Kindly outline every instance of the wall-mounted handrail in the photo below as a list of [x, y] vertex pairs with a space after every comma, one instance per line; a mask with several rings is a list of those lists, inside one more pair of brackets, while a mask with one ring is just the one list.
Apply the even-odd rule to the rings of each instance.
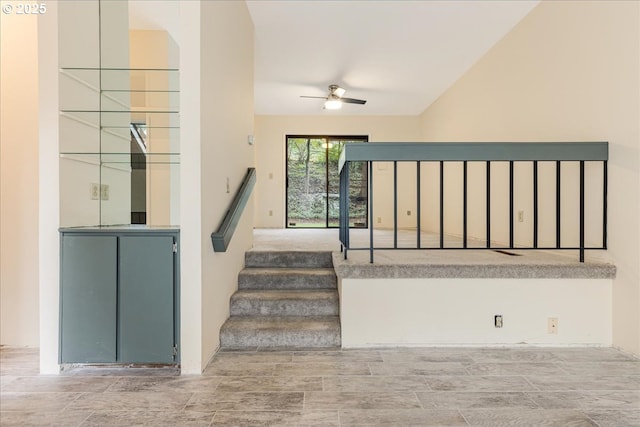
[[226, 252], [235, 230], [254, 187], [256, 180], [256, 173], [255, 168], [248, 168], [247, 173], [243, 181], [223, 219], [217, 231], [211, 234], [212, 244], [215, 252]]
[[[565, 249], [578, 250], [580, 261], [584, 262], [584, 252], [588, 249], [607, 249], [607, 176], [608, 142], [547, 142], [403, 143], [345, 144], [340, 159], [340, 239], [345, 258], [348, 250], [369, 250], [372, 263], [374, 249], [485, 249], [495, 250], [516, 249]], [[349, 167], [343, 167], [350, 162], [366, 162], [368, 167], [369, 189], [369, 218], [373, 219], [374, 173], [373, 162], [393, 162], [393, 201], [388, 201], [393, 207], [393, 224], [394, 242], [392, 247], [374, 247], [373, 226], [374, 221], [370, 220], [369, 247], [351, 247], [349, 236], [350, 220]], [[398, 248], [398, 163], [415, 163], [416, 169], [417, 242], [415, 248]], [[445, 204], [444, 181], [444, 165], [448, 162], [462, 163], [462, 189], [463, 194], [462, 247], [444, 247], [444, 208]], [[472, 162], [484, 163], [486, 167], [486, 214], [485, 247], [468, 247], [468, 180], [467, 165]], [[516, 245], [514, 239], [514, 194], [515, 190], [514, 163], [532, 163], [533, 245]], [[439, 224], [439, 247], [423, 247], [421, 243], [421, 204], [424, 197], [420, 191], [421, 162], [431, 163], [439, 167], [439, 200], [433, 200], [440, 205]], [[507, 162], [509, 166], [509, 230], [508, 243], [495, 245], [491, 238], [491, 162]], [[574, 222], [579, 225], [579, 243], [568, 246], [561, 241], [561, 165], [565, 162], [579, 162], [579, 217]], [[555, 228], [556, 244], [548, 247], [539, 244], [538, 162], [555, 162], [556, 222]], [[602, 244], [587, 247], [585, 243], [585, 162], [602, 162]]]

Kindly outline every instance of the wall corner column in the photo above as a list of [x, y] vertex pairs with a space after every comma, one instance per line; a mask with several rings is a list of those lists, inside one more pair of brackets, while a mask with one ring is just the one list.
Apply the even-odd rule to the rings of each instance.
[[59, 242], [58, 229], [60, 221], [58, 102], [58, 6], [56, 2], [47, 2], [47, 13], [38, 16], [38, 60], [39, 110], [38, 114], [39, 128], [39, 205], [38, 223], [39, 231], [38, 258], [39, 280], [40, 370], [42, 374], [59, 374], [58, 356], [59, 338]]
[[180, 2], [180, 130], [181, 152], [180, 179], [180, 230], [181, 236], [180, 297], [180, 334], [181, 368], [182, 374], [201, 374], [207, 361], [202, 360], [202, 262], [202, 233], [207, 232], [202, 228], [201, 149], [201, 66], [200, 62], [201, 42], [200, 20], [201, 0]]

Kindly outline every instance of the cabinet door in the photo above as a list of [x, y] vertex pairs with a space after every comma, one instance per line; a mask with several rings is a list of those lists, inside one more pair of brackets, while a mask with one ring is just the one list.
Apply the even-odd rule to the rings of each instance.
[[117, 245], [117, 238], [113, 236], [94, 236], [62, 235], [61, 287], [61, 340], [60, 359], [62, 363], [112, 363], [116, 361]]
[[174, 261], [173, 244], [174, 240], [172, 236], [121, 236], [120, 241], [120, 254], [119, 265], [120, 277], [119, 300], [119, 361], [125, 363], [173, 363], [174, 329]]

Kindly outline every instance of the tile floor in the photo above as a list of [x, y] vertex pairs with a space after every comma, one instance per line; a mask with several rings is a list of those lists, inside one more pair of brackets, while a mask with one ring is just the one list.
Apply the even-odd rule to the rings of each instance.
[[529, 348], [418, 348], [355, 350], [275, 351], [234, 351], [218, 353], [201, 376], [177, 376], [174, 370], [120, 370], [76, 369], [59, 376], [39, 376], [37, 349], [0, 348], [1, 393], [0, 398], [0, 426], [294, 426], [610, 426], [615, 427], [640, 426], [640, 360], [610, 348]]

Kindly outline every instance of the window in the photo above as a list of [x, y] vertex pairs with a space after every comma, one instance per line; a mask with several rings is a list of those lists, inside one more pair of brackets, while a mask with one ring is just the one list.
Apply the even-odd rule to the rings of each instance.
[[[368, 143], [368, 136], [332, 136], [288, 135], [286, 139], [286, 165], [287, 169], [286, 190], [286, 228], [337, 228], [339, 224], [339, 159], [342, 149], [346, 143]], [[366, 162], [350, 164], [350, 215], [352, 219], [351, 226], [366, 228], [368, 224], [368, 212], [367, 173]]]

